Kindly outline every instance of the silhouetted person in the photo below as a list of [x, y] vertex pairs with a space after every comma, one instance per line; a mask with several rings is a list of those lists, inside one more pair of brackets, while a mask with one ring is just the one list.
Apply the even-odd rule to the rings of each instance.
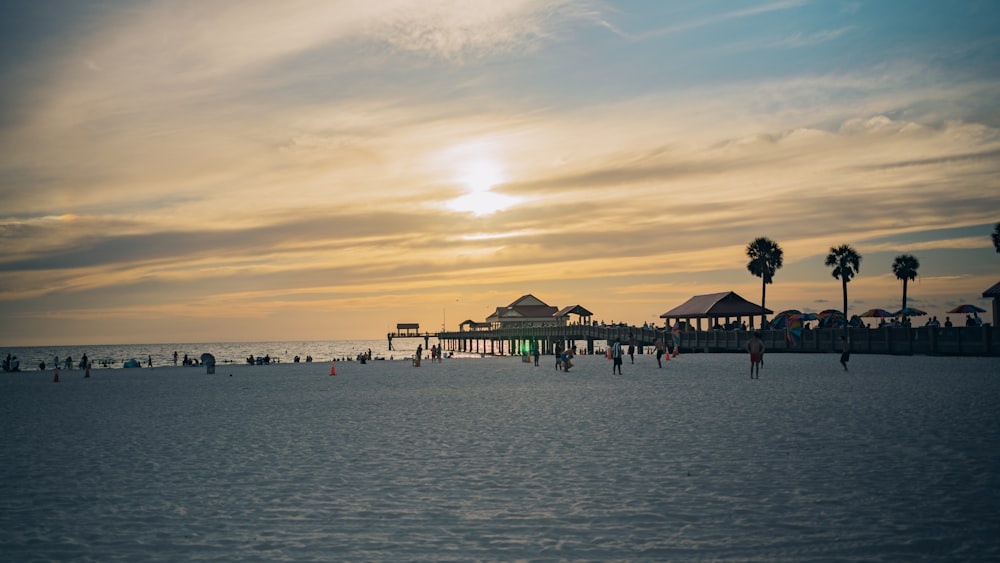
[[613, 363], [613, 374], [617, 373], [622, 375], [622, 351], [620, 339], [616, 338], [611, 348], [611, 355]]
[[847, 363], [850, 358], [850, 353], [849, 342], [841, 335], [840, 339], [842, 350], [840, 361], [845, 371], [848, 371]]
[[750, 358], [750, 378], [754, 379], [756, 373], [756, 378], [759, 379], [759, 369], [763, 362], [763, 354], [765, 350], [765, 346], [758, 331], [755, 331], [745, 347], [749, 354]]

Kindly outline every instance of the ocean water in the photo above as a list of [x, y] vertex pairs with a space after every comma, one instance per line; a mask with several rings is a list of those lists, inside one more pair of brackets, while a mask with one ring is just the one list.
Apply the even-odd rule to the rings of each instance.
[[[43, 361], [48, 369], [52, 369], [54, 359], [58, 357], [62, 368], [67, 356], [73, 359], [74, 369], [78, 367], [81, 357], [86, 353], [95, 368], [122, 368], [125, 360], [136, 359], [145, 367], [151, 358], [154, 367], [174, 365], [173, 355], [176, 351], [178, 355], [177, 365], [181, 364], [185, 355], [199, 360], [203, 353], [212, 353], [218, 363], [244, 363], [249, 356], [260, 357], [268, 356], [276, 362], [292, 362], [297, 354], [303, 362], [310, 354], [316, 362], [328, 362], [334, 359], [356, 358], [358, 354], [371, 350], [373, 356], [386, 359], [412, 356], [417, 346], [424, 344], [424, 340], [414, 338], [400, 339], [393, 340], [393, 350], [388, 350], [388, 340], [293, 341], [283, 342], [244, 342], [188, 343], [109, 345], [78, 345], [35, 347], [0, 347], [0, 356], [10, 354], [19, 358], [21, 371], [38, 370]], [[431, 338], [430, 345], [438, 344], [437, 339]]]
[[975, 562], [1000, 560], [1000, 363], [994, 358], [856, 356], [845, 373], [832, 354], [768, 356], [759, 380], [748, 379], [746, 357], [734, 354], [691, 354], [657, 367], [654, 357], [640, 356], [617, 377], [604, 357], [579, 357], [572, 372], [557, 372], [547, 357], [538, 368], [514, 358], [454, 359], [414, 367], [410, 361], [338, 364], [335, 378], [327, 374], [330, 364], [224, 365], [214, 376], [196, 369], [98, 370], [89, 380], [71, 372], [54, 384], [50, 373], [3, 374], [0, 383], [0, 561], [546, 561]]

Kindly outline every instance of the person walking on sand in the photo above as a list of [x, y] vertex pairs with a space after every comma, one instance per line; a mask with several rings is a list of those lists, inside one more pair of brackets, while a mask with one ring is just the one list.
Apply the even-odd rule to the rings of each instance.
[[661, 360], [666, 350], [666, 345], [663, 338], [658, 338], [655, 343], [656, 359], [658, 364], [658, 368], [662, 368], [662, 364]]
[[620, 339], [616, 338], [612, 346], [611, 355], [613, 362], [613, 373], [622, 374], [622, 349]]
[[745, 347], [749, 354], [750, 358], [750, 379], [759, 379], [759, 369], [763, 362], [763, 354], [765, 350], [765, 346], [758, 331], [754, 331], [752, 337], [747, 343]]
[[629, 334], [628, 349], [628, 354], [630, 357], [630, 363], [634, 365], [635, 341], [634, 335], [631, 333]]
[[840, 340], [842, 351], [840, 362], [843, 367], [845, 371], [848, 371], [847, 363], [850, 358], [850, 352], [849, 341], [845, 340], [846, 339], [841, 335]]

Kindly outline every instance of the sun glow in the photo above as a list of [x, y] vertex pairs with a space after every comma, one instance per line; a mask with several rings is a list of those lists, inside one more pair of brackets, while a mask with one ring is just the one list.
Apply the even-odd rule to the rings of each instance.
[[446, 206], [453, 211], [472, 213], [477, 216], [486, 215], [507, 209], [519, 202], [518, 198], [494, 192], [492, 189], [506, 180], [501, 167], [494, 161], [483, 159], [477, 159], [465, 163], [459, 170], [456, 181], [464, 186], [466, 190], [465, 194], [449, 201]]

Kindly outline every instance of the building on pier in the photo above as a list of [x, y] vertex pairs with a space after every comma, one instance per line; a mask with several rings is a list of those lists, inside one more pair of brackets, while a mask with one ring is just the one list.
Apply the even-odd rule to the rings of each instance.
[[[589, 323], [592, 316], [591, 312], [579, 305], [574, 305], [561, 309], [547, 304], [531, 294], [527, 294], [519, 298], [509, 305], [504, 307], [497, 307], [495, 311], [487, 317], [486, 322], [491, 329], [500, 329], [534, 327], [548, 327], [567, 326], [570, 322], [570, 315], [576, 315], [580, 317], [580, 323]], [[466, 323], [477, 324], [467, 320]]]

